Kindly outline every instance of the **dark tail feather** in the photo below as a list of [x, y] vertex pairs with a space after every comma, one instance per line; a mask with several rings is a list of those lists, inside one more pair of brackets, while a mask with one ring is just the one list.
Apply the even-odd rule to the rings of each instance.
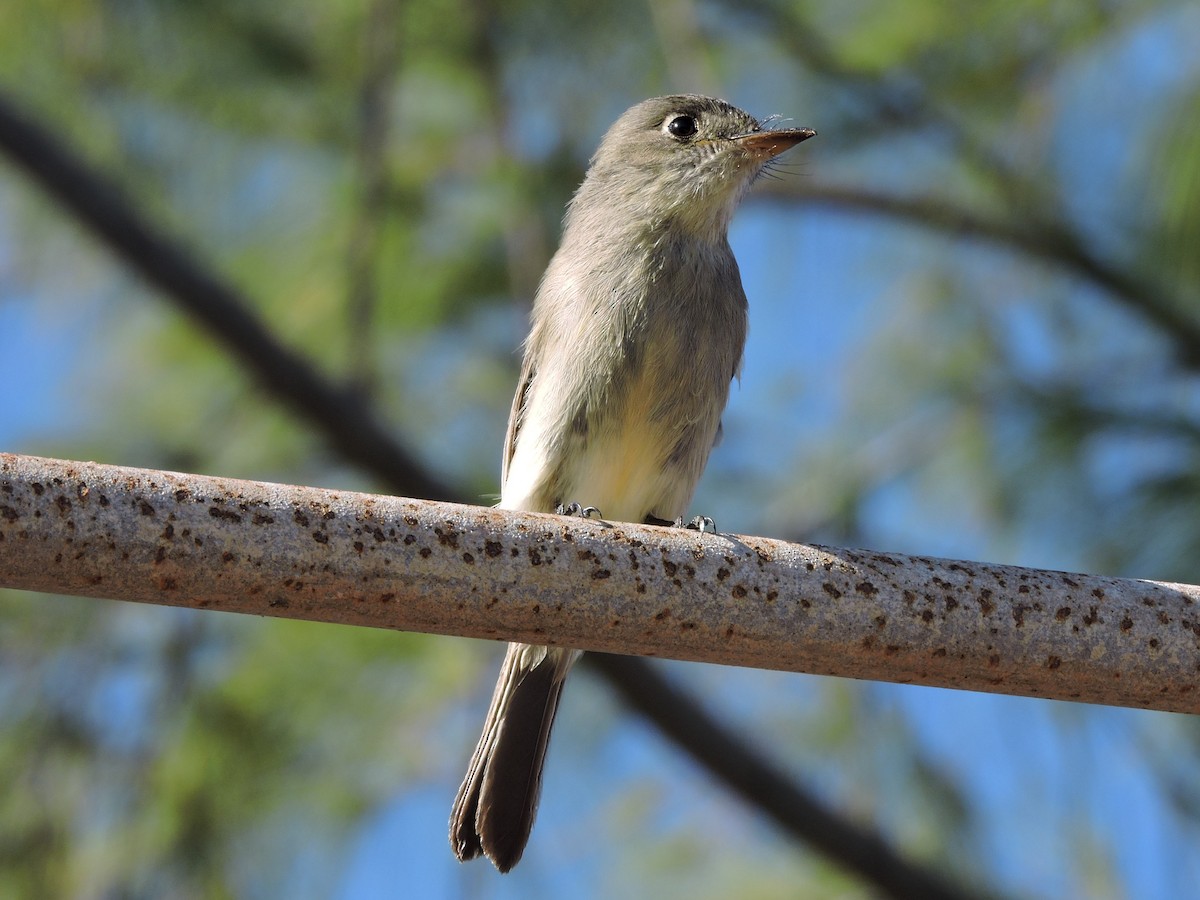
[[502, 873], [510, 870], [520, 859], [532, 828], [540, 793], [542, 768], [564, 678], [578, 654], [574, 651], [530, 647], [526, 645], [510, 644], [504, 661], [481, 736], [455, 800], [450, 821], [450, 842], [458, 859], [465, 861], [484, 853]]

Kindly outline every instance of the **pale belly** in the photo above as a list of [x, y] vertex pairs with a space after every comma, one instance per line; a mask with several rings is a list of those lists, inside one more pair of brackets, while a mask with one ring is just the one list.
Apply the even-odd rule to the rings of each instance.
[[657, 373], [645, 372], [630, 385], [618, 406], [597, 417], [585, 436], [562, 437], [527, 429], [522, 435], [503, 492], [501, 507], [551, 512], [555, 503], [572, 503], [594, 507], [608, 520], [642, 522], [649, 516], [672, 520], [684, 515], [713, 444], [723, 402], [705, 401], [702, 392], [676, 380], [663, 380]]

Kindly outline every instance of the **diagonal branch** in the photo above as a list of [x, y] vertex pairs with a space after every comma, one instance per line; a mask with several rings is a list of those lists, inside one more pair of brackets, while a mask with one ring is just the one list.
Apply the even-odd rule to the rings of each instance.
[[912, 865], [876, 833], [846, 820], [796, 783], [773, 762], [711, 715], [695, 698], [674, 686], [657, 668], [646, 666], [634, 657], [595, 653], [584, 656], [584, 663], [603, 675], [627, 704], [647, 718], [674, 743], [712, 771], [728, 772], [724, 784], [788, 833], [892, 897], [949, 900], [993, 896], [987, 892], [974, 893], [951, 882], [933, 870]]
[[1182, 360], [1191, 368], [1200, 368], [1200, 321], [1186, 312], [1188, 306], [1183, 297], [1139, 274], [1132, 273], [1094, 254], [1083, 244], [1078, 235], [1066, 227], [1028, 219], [1018, 224], [971, 210], [947, 199], [896, 195], [861, 188], [826, 185], [770, 183], [757, 196], [778, 202], [822, 205], [845, 210], [864, 211], [899, 220], [951, 236], [965, 236], [1012, 249], [1034, 259], [1049, 263], [1092, 283], [1158, 327], [1169, 341], [1174, 343]]
[[448, 498], [454, 495], [450, 488], [424, 470], [413, 454], [384, 427], [355, 392], [344, 390], [321, 377], [303, 356], [279, 342], [252, 309], [251, 304], [235, 288], [199, 264], [180, 243], [170, 238], [144, 220], [107, 181], [0, 93], [0, 149], [131, 269], [168, 296], [220, 341], [244, 368], [291, 411], [307, 422], [349, 461], [379, 476], [392, 487], [417, 496]]

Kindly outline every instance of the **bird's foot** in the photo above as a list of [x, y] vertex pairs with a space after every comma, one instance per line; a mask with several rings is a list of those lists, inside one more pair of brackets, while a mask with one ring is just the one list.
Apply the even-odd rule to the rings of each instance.
[[680, 517], [674, 520], [667, 520], [658, 518], [649, 514], [645, 519], [644, 524], [668, 527], [686, 528], [704, 533], [716, 533], [716, 527], [713, 519], [706, 516], [697, 516], [686, 522]]
[[603, 518], [602, 513], [596, 507], [590, 506], [584, 507], [575, 501], [567, 504], [559, 504], [555, 510], [556, 514], [575, 517], [601, 519]]

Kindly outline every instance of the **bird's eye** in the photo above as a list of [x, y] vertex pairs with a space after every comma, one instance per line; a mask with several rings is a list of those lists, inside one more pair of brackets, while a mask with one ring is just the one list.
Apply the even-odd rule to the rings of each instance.
[[667, 130], [674, 136], [680, 138], [685, 138], [690, 137], [696, 134], [698, 129], [696, 121], [694, 117], [687, 115], [682, 115], [672, 118], [667, 126]]

